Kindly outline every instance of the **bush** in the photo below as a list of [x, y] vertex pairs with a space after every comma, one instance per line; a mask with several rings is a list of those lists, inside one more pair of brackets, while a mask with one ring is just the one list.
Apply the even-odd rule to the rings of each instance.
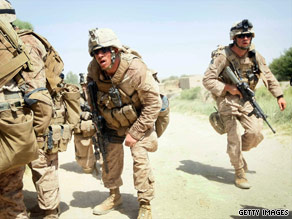
[[183, 90], [180, 95], [180, 99], [187, 100], [192, 100], [199, 99], [200, 97], [201, 91], [201, 87], [194, 87], [196, 88], [186, 89], [188, 90]]

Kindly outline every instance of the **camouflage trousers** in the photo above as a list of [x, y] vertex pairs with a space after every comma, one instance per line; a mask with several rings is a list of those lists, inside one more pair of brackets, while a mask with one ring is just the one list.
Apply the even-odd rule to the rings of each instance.
[[75, 153], [75, 158], [78, 164], [85, 170], [92, 169], [94, 166], [96, 162], [96, 160], [93, 151], [93, 144], [91, 138], [92, 137], [83, 137], [83, 135], [81, 134], [76, 134], [74, 135]]
[[23, 201], [23, 193], [22, 195], [23, 184], [22, 179], [23, 181], [23, 176], [25, 169], [24, 165], [21, 167], [14, 168], [0, 174], [0, 218], [3, 219], [28, 219], [26, 208]]
[[[149, 160], [148, 156], [148, 152], [153, 152], [157, 150], [158, 145], [156, 132], [155, 133], [154, 129], [148, 131], [143, 139], [139, 141], [130, 149], [132, 154], [133, 162], [133, 170], [134, 186], [137, 191], [138, 201], [151, 201], [154, 197], [154, 179]], [[109, 172], [107, 173], [105, 172], [104, 163], [102, 167], [102, 177], [104, 184], [106, 188], [112, 189], [120, 187], [123, 183], [121, 177], [122, 172], [123, 168], [123, 161], [124, 157], [123, 144], [115, 143], [110, 143], [107, 148], [107, 156], [106, 161], [108, 166]]]
[[[263, 124], [262, 119], [257, 119], [254, 115], [250, 116], [250, 117], [244, 114], [239, 115], [241, 116], [233, 116], [235, 115], [230, 116], [220, 115], [225, 125], [227, 133], [227, 152], [229, 156], [231, 164], [233, 165], [235, 169], [241, 169], [244, 165], [243, 160], [242, 151], [247, 151], [257, 146], [264, 138], [261, 132]], [[243, 134], [241, 134], [241, 126], [245, 129]]]
[[60, 202], [59, 183], [58, 174], [57, 169], [58, 171], [58, 153], [51, 154], [45, 153], [43, 149], [39, 149], [39, 158], [33, 161], [29, 165], [32, 172], [32, 179], [36, 188], [38, 195], [38, 204], [41, 209], [46, 210], [52, 210], [58, 207]]

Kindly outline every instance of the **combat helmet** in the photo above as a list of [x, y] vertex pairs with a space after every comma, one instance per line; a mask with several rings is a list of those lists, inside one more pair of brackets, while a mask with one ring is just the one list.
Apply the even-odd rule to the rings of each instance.
[[252, 23], [247, 19], [244, 19], [243, 21], [237, 22], [233, 24], [230, 30], [230, 40], [234, 40], [234, 37], [237, 35], [251, 33], [253, 39], [255, 36], [255, 32], [254, 32]]
[[10, 23], [14, 22], [16, 19], [15, 8], [14, 10], [11, 4], [8, 0], [0, 0], [0, 19], [4, 19], [6, 20]]
[[111, 29], [107, 28], [97, 28], [89, 30], [89, 42], [88, 40], [89, 53], [92, 57], [93, 55], [93, 51], [104, 47], [114, 47], [120, 50], [122, 49], [122, 44], [116, 35]]

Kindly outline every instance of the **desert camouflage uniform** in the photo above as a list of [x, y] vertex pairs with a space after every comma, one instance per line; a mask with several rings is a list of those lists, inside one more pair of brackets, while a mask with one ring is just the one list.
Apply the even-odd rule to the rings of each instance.
[[[121, 56], [120, 64], [114, 76], [110, 79], [104, 71], [103, 73], [94, 58], [89, 65], [87, 82], [94, 80], [97, 84], [99, 90], [98, 95], [98, 106], [102, 116], [112, 109], [112, 104], [102, 97], [108, 96], [108, 90], [114, 83], [119, 89], [120, 93], [124, 93], [127, 98], [122, 98], [123, 106], [126, 104], [134, 104], [139, 117], [131, 125], [121, 127], [116, 119], [112, 122], [106, 115], [106, 125], [108, 129], [109, 137], [109, 143], [107, 146], [107, 157], [105, 162], [107, 163], [109, 172], [107, 174], [103, 164], [102, 177], [103, 181], [106, 188], [113, 189], [120, 187], [123, 183], [121, 177], [123, 165], [124, 152], [122, 142], [127, 132], [135, 139], [138, 140], [136, 144], [130, 148], [133, 160], [133, 170], [134, 184], [135, 188], [138, 192], [138, 201], [150, 202], [154, 197], [154, 177], [151, 169], [147, 152], [152, 152], [156, 151], [158, 146], [157, 135], [154, 129], [154, 125], [161, 107], [161, 102], [158, 84], [154, 79], [142, 60], [132, 55], [121, 52]], [[114, 139], [118, 136], [122, 137], [120, 142]], [[103, 85], [108, 88], [102, 88]], [[129, 103], [129, 98], [131, 99]]]
[[[32, 179], [36, 188], [38, 195], [38, 203], [40, 208], [45, 210], [50, 209], [54, 209], [58, 207], [60, 201], [59, 188], [58, 176], [57, 172], [58, 166], [58, 154], [47, 154], [43, 149], [45, 142], [44, 136], [51, 121], [52, 115], [52, 110], [47, 107], [44, 111], [50, 118], [40, 123], [39, 128], [35, 128], [37, 133], [43, 133], [38, 137], [39, 145], [38, 158], [30, 163], [29, 166], [32, 172]], [[44, 60], [47, 53], [45, 48], [41, 41], [31, 34], [27, 35], [21, 36], [22, 41], [24, 42], [29, 53], [33, 60], [34, 71], [24, 74], [24, 78], [29, 81], [29, 89], [35, 89], [39, 87], [46, 87], [46, 77], [45, 73]], [[49, 101], [50, 106], [52, 107], [52, 100], [47, 90], [45, 94]]]
[[[247, 151], [254, 147], [256, 147], [264, 138], [261, 132], [263, 120], [257, 118], [253, 115], [249, 117], [248, 115], [253, 109], [249, 102], [242, 103], [244, 102], [237, 96], [232, 95], [229, 93], [224, 91], [225, 83], [233, 84], [222, 74], [227, 66], [231, 66], [233, 64], [242, 74], [243, 81], [248, 82], [252, 90], [254, 90], [258, 80], [252, 81], [248, 81], [246, 72], [251, 71], [254, 66], [254, 60], [248, 56], [253, 48], [253, 45], [245, 56], [239, 57], [233, 53], [229, 46], [222, 49], [222, 52], [217, 53], [211, 62], [203, 78], [203, 85], [211, 92], [217, 103], [219, 113], [225, 125], [225, 130], [227, 133], [227, 152], [229, 155], [231, 163], [235, 169], [239, 169], [243, 167], [244, 163], [241, 151]], [[259, 66], [260, 75], [268, 89], [274, 97], [278, 97], [284, 94], [283, 93], [278, 82], [268, 67], [264, 58], [256, 51], [256, 59]], [[241, 136], [239, 122], [244, 129], [244, 134]], [[232, 59], [232, 64], [228, 61]]]

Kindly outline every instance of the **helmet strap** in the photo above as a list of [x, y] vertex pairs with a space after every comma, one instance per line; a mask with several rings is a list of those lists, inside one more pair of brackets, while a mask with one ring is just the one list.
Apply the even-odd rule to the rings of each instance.
[[110, 50], [111, 54], [111, 64], [104, 70], [108, 70], [112, 68], [116, 60], [117, 56], [114, 49], [113, 48], [112, 46], [111, 48], [111, 52]]
[[233, 44], [240, 49], [244, 50], [248, 50], [250, 48], [252, 40], [252, 37], [250, 43], [248, 47], [240, 47], [237, 43], [236, 39], [233, 40]]

